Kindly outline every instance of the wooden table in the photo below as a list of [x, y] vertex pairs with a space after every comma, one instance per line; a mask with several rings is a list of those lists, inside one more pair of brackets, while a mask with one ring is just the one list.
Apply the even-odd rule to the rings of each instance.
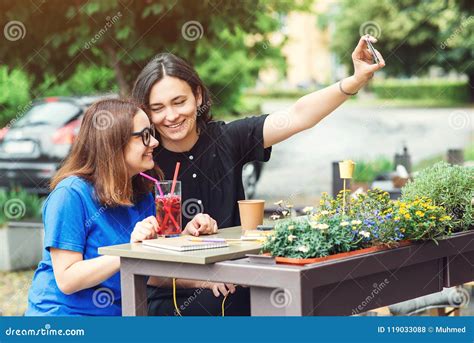
[[[250, 286], [252, 315], [281, 315], [290, 316], [313, 315], [347, 315], [356, 314], [440, 291], [450, 281], [449, 286], [454, 286], [453, 281], [462, 282], [474, 281], [474, 269], [464, 264], [461, 268], [463, 279], [450, 277], [459, 272], [457, 265], [450, 263], [454, 256], [461, 255], [471, 257], [470, 251], [474, 251], [473, 232], [438, 243], [426, 242], [360, 256], [356, 256], [304, 266], [259, 263], [244, 256], [248, 254], [257, 253], [260, 249], [259, 244], [250, 242], [234, 243], [228, 248], [179, 253], [144, 247], [140, 244], [129, 244], [100, 248], [99, 254], [121, 256], [122, 312], [124, 316], [147, 315], [146, 276], [171, 277], [231, 283]], [[239, 227], [220, 230], [218, 237], [237, 238], [243, 233]]]

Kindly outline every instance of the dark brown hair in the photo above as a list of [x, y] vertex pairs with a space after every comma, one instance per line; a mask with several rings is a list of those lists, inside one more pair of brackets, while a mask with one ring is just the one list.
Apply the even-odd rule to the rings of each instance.
[[[153, 190], [153, 183], [141, 177], [130, 177], [124, 155], [125, 149], [133, 131], [133, 119], [140, 108], [132, 101], [114, 99], [105, 99], [92, 104], [87, 110], [84, 116], [79, 133], [74, 143], [70, 154], [51, 182], [51, 189], [55, 188], [59, 182], [70, 176], [77, 176], [87, 180], [93, 184], [97, 199], [101, 203], [112, 207], [117, 206], [129, 206], [141, 196]], [[153, 170], [146, 172], [154, 177], [161, 177], [161, 172], [156, 166]]]
[[132, 96], [136, 102], [142, 105], [145, 109], [149, 109], [149, 99], [152, 87], [166, 76], [176, 77], [186, 82], [190, 87], [196, 98], [200, 92], [202, 99], [202, 103], [197, 110], [197, 128], [203, 130], [208, 122], [212, 120], [211, 111], [211, 101], [208, 90], [194, 69], [184, 60], [170, 53], [162, 53], [155, 56], [144, 68], [140, 73], [135, 82], [132, 92]]

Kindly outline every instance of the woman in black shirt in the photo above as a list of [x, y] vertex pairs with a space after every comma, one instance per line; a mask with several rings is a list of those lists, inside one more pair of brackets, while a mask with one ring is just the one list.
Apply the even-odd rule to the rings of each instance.
[[[209, 92], [194, 69], [182, 59], [170, 53], [159, 54], [142, 70], [135, 83], [133, 91], [133, 98], [143, 105], [159, 133], [160, 146], [154, 151], [154, 156], [166, 179], [172, 179], [176, 162], [181, 162], [179, 178], [182, 184], [183, 214], [183, 226], [198, 212], [203, 212], [215, 219], [219, 228], [239, 225], [240, 221], [237, 201], [245, 198], [242, 180], [242, 166], [251, 161], [268, 161], [271, 153], [271, 146], [286, 139], [299, 132], [313, 127], [367, 83], [374, 73], [385, 65], [382, 56], [377, 52], [380, 63], [372, 64], [372, 56], [367, 47], [366, 39], [376, 42], [375, 37], [363, 36], [352, 54], [354, 69], [354, 75], [328, 87], [304, 96], [296, 101], [288, 110], [271, 114], [237, 120], [230, 123], [212, 121], [210, 112], [211, 104]], [[214, 225], [210, 217], [208, 225]]]

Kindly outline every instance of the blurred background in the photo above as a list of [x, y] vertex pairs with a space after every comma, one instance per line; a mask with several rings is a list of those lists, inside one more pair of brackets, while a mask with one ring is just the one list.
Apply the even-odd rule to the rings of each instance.
[[245, 166], [244, 181], [248, 197], [265, 199], [270, 213], [274, 202], [281, 200], [292, 203], [298, 208], [313, 204], [323, 191], [334, 192], [340, 185], [333, 169], [333, 162], [351, 158], [358, 164], [352, 186], [356, 189], [376, 185], [389, 191], [396, 197], [400, 186], [393, 183], [397, 165], [403, 165], [409, 174], [441, 160], [470, 165], [474, 158], [474, 2], [467, 0], [360, 0], [242, 1], [142, 0], [48, 0], [3, 0], [0, 4], [0, 23], [2, 30], [0, 49], [0, 226], [0, 312], [7, 315], [24, 313], [32, 269], [41, 257], [41, 209], [43, 198], [48, 192], [48, 182], [68, 153], [78, 131], [84, 111], [92, 102], [103, 97], [128, 95], [141, 68], [158, 52], [172, 52], [193, 64], [212, 94], [214, 119], [229, 121], [247, 116], [284, 110], [301, 96], [324, 87], [352, 74], [351, 54], [361, 34], [371, 34], [379, 40], [375, 45], [385, 58], [386, 67], [373, 78], [369, 85], [314, 128], [275, 146], [270, 162], [263, 164], [255, 163]]

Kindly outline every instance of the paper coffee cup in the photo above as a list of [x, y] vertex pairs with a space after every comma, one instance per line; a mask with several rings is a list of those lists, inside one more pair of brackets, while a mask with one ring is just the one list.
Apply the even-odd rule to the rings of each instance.
[[242, 229], [247, 230], [252, 230], [256, 229], [258, 225], [263, 225], [264, 211], [265, 200], [240, 200], [238, 202], [240, 214], [241, 224]]

